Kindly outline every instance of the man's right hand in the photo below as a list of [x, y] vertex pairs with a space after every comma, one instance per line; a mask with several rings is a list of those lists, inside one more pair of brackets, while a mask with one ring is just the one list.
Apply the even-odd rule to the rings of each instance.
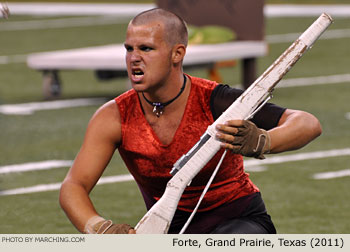
[[99, 216], [94, 216], [86, 224], [84, 232], [88, 234], [135, 234], [136, 232], [130, 225], [126, 224], [115, 224], [110, 220], [106, 220]]
[[106, 221], [102, 221], [96, 224], [94, 228], [96, 230], [96, 234], [127, 234], [131, 232], [128, 232], [134, 229], [129, 225], [127, 224], [113, 224], [111, 220], [104, 220]]

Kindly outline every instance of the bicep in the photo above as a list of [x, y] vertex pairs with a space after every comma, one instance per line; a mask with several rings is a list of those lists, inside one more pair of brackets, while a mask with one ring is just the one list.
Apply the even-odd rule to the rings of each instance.
[[271, 153], [276, 153], [289, 150], [293, 150], [298, 149], [304, 146], [321, 134], [322, 130], [319, 122], [317, 118], [311, 114], [307, 112], [298, 110], [286, 109], [282, 115], [278, 123], [278, 127], [274, 128], [273, 130], [269, 131], [271, 139]]

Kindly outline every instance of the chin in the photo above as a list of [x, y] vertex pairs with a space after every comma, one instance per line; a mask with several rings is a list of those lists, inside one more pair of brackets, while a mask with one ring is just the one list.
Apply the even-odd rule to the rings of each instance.
[[131, 87], [137, 92], [144, 92], [146, 89], [145, 85], [141, 83], [131, 83]]

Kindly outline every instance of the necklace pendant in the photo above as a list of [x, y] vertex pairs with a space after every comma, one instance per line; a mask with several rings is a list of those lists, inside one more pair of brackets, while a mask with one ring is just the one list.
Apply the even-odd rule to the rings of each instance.
[[148, 100], [145, 96], [143, 92], [142, 91], [142, 95], [146, 102], [154, 107], [153, 109], [153, 113], [158, 117], [160, 117], [163, 113], [163, 111], [164, 107], [170, 104], [174, 101], [181, 95], [184, 90], [186, 85], [186, 81], [187, 79], [184, 73], [184, 79], [183, 84], [181, 88], [179, 93], [172, 99], [164, 103], [160, 102], [152, 102]]
[[153, 113], [158, 117], [160, 117], [163, 113], [163, 108], [160, 106], [155, 105], [153, 109]]

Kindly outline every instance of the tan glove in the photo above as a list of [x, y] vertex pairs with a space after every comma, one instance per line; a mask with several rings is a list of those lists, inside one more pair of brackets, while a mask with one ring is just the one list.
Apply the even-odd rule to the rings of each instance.
[[130, 225], [126, 224], [115, 224], [110, 220], [106, 220], [103, 218], [99, 216], [95, 216], [88, 220], [88, 221], [85, 226], [84, 231], [84, 233], [91, 234], [128, 234], [130, 229], [133, 229]]
[[[270, 152], [270, 142], [271, 142], [269, 134], [267, 131], [259, 128], [253, 123], [247, 120], [244, 120], [238, 125], [229, 121], [224, 127], [220, 126], [219, 129], [222, 133], [219, 133], [218, 138], [222, 141], [228, 143], [225, 147], [232, 150], [233, 153], [238, 154], [249, 157], [254, 157], [259, 159], [263, 159], [265, 158], [263, 154]], [[231, 139], [233, 135], [233, 140]]]

